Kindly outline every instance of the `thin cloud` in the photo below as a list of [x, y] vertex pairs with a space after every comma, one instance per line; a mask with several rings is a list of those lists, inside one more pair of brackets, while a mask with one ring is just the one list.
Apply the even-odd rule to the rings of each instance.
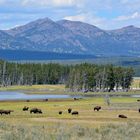
[[80, 21], [85, 22], [96, 26], [100, 26], [104, 23], [102, 22], [105, 22], [106, 19], [105, 18], [101, 18], [97, 17], [94, 15], [90, 13], [84, 13], [82, 14], [71, 16], [64, 17], [64, 19], [74, 21]]
[[140, 27], [140, 4], [139, 0], [87, 0], [0, 0], [0, 21], [3, 26], [0, 25], [1, 29], [5, 24], [5, 28], [14, 26], [19, 23], [23, 24], [33, 20], [35, 20], [39, 18], [48, 17], [54, 20], [68, 19], [69, 20], [80, 21], [95, 25], [101, 28], [106, 29], [111, 29], [121, 27], [132, 24], [136, 26]]
[[24, 6], [32, 6], [30, 5], [35, 6], [40, 6], [44, 7], [45, 6], [60, 7], [64, 7], [67, 6], [65, 7], [70, 6], [78, 6], [80, 1], [78, 0], [38, 0], [40, 1], [34, 0], [23, 0], [21, 4]]
[[136, 12], [131, 15], [125, 16], [123, 16], [125, 15], [117, 17], [115, 20], [118, 21], [130, 20], [133, 19], [140, 18], [140, 13]]

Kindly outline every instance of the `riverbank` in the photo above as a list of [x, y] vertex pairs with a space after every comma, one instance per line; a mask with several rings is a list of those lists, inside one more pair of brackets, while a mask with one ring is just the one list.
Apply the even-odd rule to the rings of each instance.
[[102, 96], [106, 95], [106, 94], [111, 96], [115, 95], [115, 96], [119, 95], [118, 96], [122, 95], [123, 96], [128, 96], [133, 95], [140, 94], [140, 90], [131, 90], [127, 92], [89, 92], [85, 93], [81, 92], [71, 92], [65, 89], [65, 85], [34, 85], [30, 86], [12, 86], [4, 87], [0, 87], [0, 91], [15, 91], [22, 92], [26, 94], [34, 94], [39, 95], [43, 94], [64, 95], [82, 95], [91, 96], [89, 95], [94, 96], [100, 96], [98, 95]]

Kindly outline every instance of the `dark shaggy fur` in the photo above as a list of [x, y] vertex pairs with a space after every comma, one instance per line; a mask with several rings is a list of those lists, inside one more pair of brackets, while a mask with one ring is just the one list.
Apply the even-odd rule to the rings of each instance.
[[127, 118], [127, 116], [120, 114], [122, 115], [118, 115], [119, 118]]
[[80, 113], [78, 111], [74, 111], [70, 114], [74, 115], [78, 115]]
[[95, 108], [94, 106], [94, 111], [98, 111], [101, 110], [101, 106], [96, 106]]
[[71, 113], [72, 111], [72, 109], [70, 107], [68, 110], [68, 113]]
[[30, 113], [38, 114], [36, 113], [42, 114], [42, 113], [41, 109], [35, 108], [34, 108], [30, 110]]
[[23, 111], [28, 111], [29, 107], [24, 106], [23, 109]]

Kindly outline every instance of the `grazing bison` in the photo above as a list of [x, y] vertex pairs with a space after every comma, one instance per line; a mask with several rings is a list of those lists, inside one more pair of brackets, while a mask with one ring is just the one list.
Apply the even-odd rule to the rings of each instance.
[[127, 118], [127, 116], [123, 115], [118, 115], [119, 118]]
[[42, 113], [41, 109], [35, 108], [34, 108], [30, 110], [30, 114], [31, 113], [37, 114], [36, 113], [42, 114]]
[[80, 113], [78, 111], [74, 111], [70, 114], [74, 115], [78, 115]]
[[72, 111], [72, 109], [70, 107], [68, 110], [68, 113], [71, 113]]
[[62, 111], [59, 111], [60, 116], [62, 113]]
[[138, 99], [137, 102], [140, 102], [140, 99]]
[[11, 115], [9, 114], [14, 111], [10, 110], [0, 110], [0, 114], [3, 115], [1, 114]]
[[26, 102], [30, 102], [30, 100], [26, 100]]
[[23, 111], [28, 111], [29, 107], [24, 106], [23, 109]]
[[140, 114], [140, 109], [138, 111]]
[[78, 98], [74, 98], [74, 100], [80, 100]]
[[48, 100], [49, 99], [45, 99], [46, 103]]
[[94, 106], [94, 111], [99, 111], [101, 108], [101, 106], [96, 106], [95, 108]]

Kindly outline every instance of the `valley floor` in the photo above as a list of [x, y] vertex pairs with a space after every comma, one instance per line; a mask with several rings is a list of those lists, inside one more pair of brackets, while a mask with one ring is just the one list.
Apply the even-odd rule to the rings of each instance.
[[[82, 99], [74, 101], [75, 100], [61, 100], [57, 101], [53, 100], [46, 102], [28, 102], [24, 101], [14, 102], [0, 102], [0, 109], [6, 109], [15, 110], [9, 115], [0, 115], [0, 139], [9, 140], [14, 139], [23, 140], [30, 140], [28, 139], [39, 140], [37, 139], [44, 140], [76, 140], [80, 139], [85, 140], [92, 140], [96, 138], [96, 140], [140, 140], [139, 132], [140, 134], [140, 114], [138, 111], [140, 104], [137, 100], [139, 98], [111, 98], [110, 102], [112, 103], [109, 107], [103, 98], [88, 98], [86, 99]], [[21, 110], [25, 106], [32, 108], [36, 107], [39, 108], [43, 111], [43, 114], [32, 114], [28, 111], [25, 112]], [[78, 111], [79, 115], [75, 115], [68, 114], [67, 109], [72, 107], [73, 111]], [[102, 107], [100, 112], [94, 111], [94, 107], [98, 105]], [[125, 119], [118, 118], [118, 114], [124, 114], [129, 118]], [[61, 115], [58, 114], [59, 111], [63, 111], [63, 114]]]
[[[9, 110], [15, 110], [9, 115], [0, 115], [0, 140], [32, 140], [30, 139], [36, 140], [40, 139], [41, 140], [94, 140], [140, 140], [140, 113], [137, 111], [140, 107], [140, 102], [136, 101], [140, 98], [134, 98], [126, 97], [120, 98], [114, 97], [110, 98], [110, 105], [108, 106], [105, 98], [99, 97], [93, 97], [91, 98], [85, 98], [77, 100], [69, 99], [62, 99], [56, 100], [54, 99], [47, 101], [40, 100], [27, 102], [28, 101], [0, 101], [0, 109]], [[0, 91], [23, 91], [28, 94], [84, 94], [82, 93], [77, 93], [65, 92], [65, 85], [34, 85], [32, 86], [21, 86], [1, 87]], [[36, 107], [42, 110], [44, 114], [32, 114], [28, 111], [24, 112], [22, 110], [24, 106], [28, 106], [30, 109]], [[68, 114], [67, 109], [71, 107], [73, 111], [78, 111], [80, 115], [74, 115]], [[116, 93], [119, 94], [139, 94], [140, 92], [135, 90], [133, 90], [127, 93]], [[101, 112], [94, 111], [94, 107], [98, 105], [102, 107]], [[132, 85], [133, 88], [139, 86], [140, 81], [136, 80]], [[118, 118], [118, 114], [124, 114], [129, 118], [125, 119]], [[63, 111], [62, 115], [57, 114], [59, 111]], [[87, 93], [90, 94], [96, 94], [94, 93]], [[106, 92], [101, 94], [107, 94]], [[100, 95], [100, 93], [95, 93]], [[111, 94], [116, 94], [115, 92]]]

